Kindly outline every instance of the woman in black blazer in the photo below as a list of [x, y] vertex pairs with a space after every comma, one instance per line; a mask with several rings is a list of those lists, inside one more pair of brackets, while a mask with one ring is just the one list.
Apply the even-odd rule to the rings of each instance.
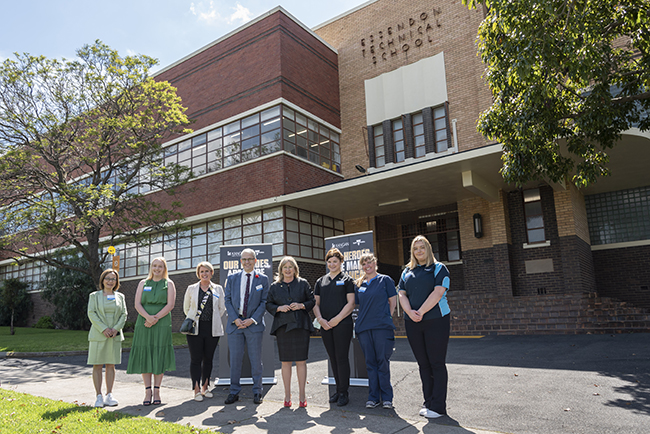
[[299, 277], [299, 266], [293, 257], [284, 257], [280, 262], [275, 282], [270, 287], [265, 308], [274, 316], [271, 333], [276, 336], [280, 361], [282, 362], [282, 374], [285, 393], [284, 407], [291, 407], [291, 365], [295, 361], [299, 386], [299, 407], [307, 407], [305, 389], [307, 372], [306, 365], [308, 354], [310, 334], [314, 330], [309, 313], [315, 305], [315, 300], [310, 285], [306, 280]]

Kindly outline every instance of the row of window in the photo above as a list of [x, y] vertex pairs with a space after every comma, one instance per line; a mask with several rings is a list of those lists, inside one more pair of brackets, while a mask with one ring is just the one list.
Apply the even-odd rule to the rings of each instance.
[[[371, 126], [371, 134], [373, 154], [371, 165], [378, 168], [384, 166], [388, 163], [400, 163], [410, 156], [417, 158], [424, 157], [427, 153], [427, 140], [432, 140], [429, 146], [432, 152], [443, 152], [449, 148], [449, 140], [448, 123], [445, 105], [402, 116], [387, 122]], [[425, 124], [429, 124], [432, 132], [431, 138], [427, 139]], [[410, 124], [410, 128], [405, 127]]]

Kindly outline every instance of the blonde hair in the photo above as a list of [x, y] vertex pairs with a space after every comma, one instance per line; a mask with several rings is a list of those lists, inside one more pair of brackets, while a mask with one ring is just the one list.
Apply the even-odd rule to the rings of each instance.
[[294, 270], [294, 278], [299, 278], [299, 268], [297, 263], [295, 259], [290, 256], [285, 256], [280, 262], [278, 268], [278, 274], [276, 275], [275, 282], [278, 283], [282, 281], [283, 279], [282, 269], [287, 263], [291, 264]]
[[405, 265], [411, 270], [415, 268], [420, 265], [413, 252], [414, 251], [414, 247], [417, 242], [423, 242], [425, 249], [427, 260], [426, 265], [427, 267], [437, 262], [438, 262], [435, 257], [433, 253], [431, 245], [427, 238], [421, 235], [418, 235], [412, 240], [411, 247], [410, 261]]
[[117, 271], [113, 269], [106, 269], [108, 270], [104, 270], [100, 276], [99, 283], [99, 289], [103, 291], [105, 289], [104, 286], [104, 280], [107, 275], [111, 273], [115, 275], [116, 279], [116, 283], [114, 289], [113, 287], [113, 291], [118, 291], [120, 286], [119, 275]]
[[163, 277], [164, 279], [168, 279], [168, 269], [166, 261], [164, 257], [156, 257], [151, 261], [150, 268], [147, 278], [147, 280], [152, 280], [153, 278], [152, 266], [155, 261], [161, 261], [163, 264], [164, 268]]
[[199, 276], [200, 269], [201, 267], [209, 269], [214, 275], [214, 269], [213, 265], [209, 262], [208, 261], [204, 261], [200, 263], [199, 263], [196, 268], [196, 275], [200, 280], [200, 274]]
[[[375, 255], [371, 253], [364, 253], [359, 259], [359, 265], [362, 267], [364, 263], [369, 262], [377, 262], [377, 259]], [[355, 281], [356, 287], [360, 287], [364, 280], [366, 280], [367, 276], [365, 272], [363, 272], [363, 274]]]

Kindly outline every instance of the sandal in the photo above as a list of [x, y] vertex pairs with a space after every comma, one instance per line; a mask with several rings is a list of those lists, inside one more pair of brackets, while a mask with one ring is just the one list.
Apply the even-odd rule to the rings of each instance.
[[[160, 399], [156, 399], [154, 400], [153, 400], [152, 404], [155, 405], [161, 405], [161, 401]], [[154, 389], [160, 389], [160, 387], [158, 386], [154, 386]]]
[[[143, 406], [147, 406], [151, 405], [151, 398], [148, 399], [150, 400], [144, 400], [143, 402]], [[151, 386], [147, 387], [145, 387], [145, 391], [147, 390], [151, 390]]]

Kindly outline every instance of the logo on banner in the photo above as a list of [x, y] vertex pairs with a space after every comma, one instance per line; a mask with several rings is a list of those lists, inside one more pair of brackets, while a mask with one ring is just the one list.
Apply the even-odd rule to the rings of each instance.
[[366, 243], [364, 240], [358, 239], [351, 244], [353, 244], [359, 246]]

